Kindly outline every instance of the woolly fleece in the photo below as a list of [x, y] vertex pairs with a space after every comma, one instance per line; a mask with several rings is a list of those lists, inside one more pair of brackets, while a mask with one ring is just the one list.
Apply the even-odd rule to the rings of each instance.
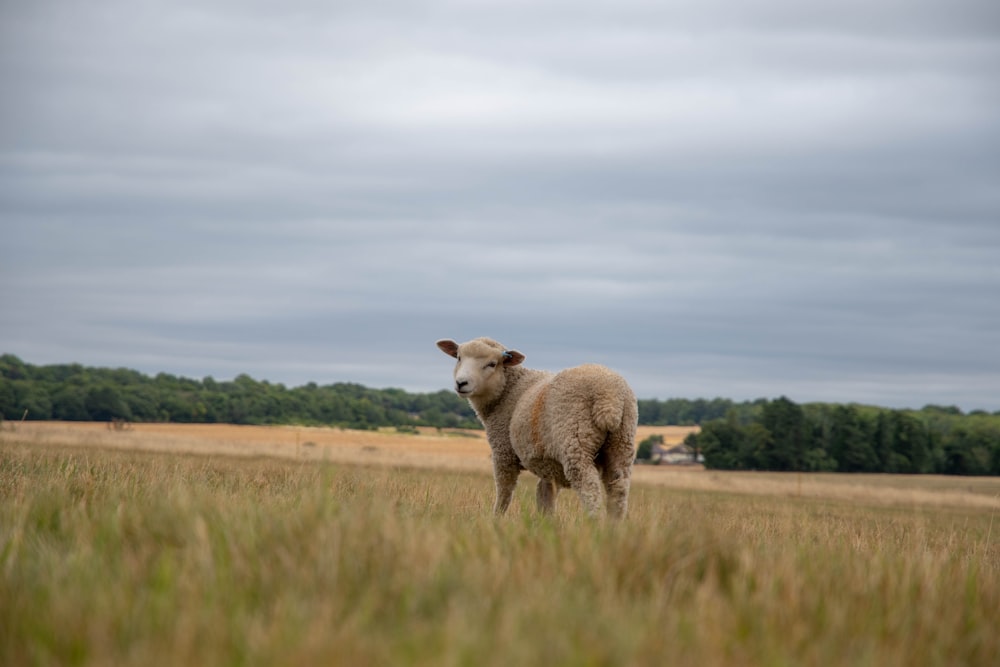
[[536, 490], [537, 506], [542, 513], [552, 512], [559, 488], [575, 489], [589, 515], [599, 516], [606, 495], [608, 516], [622, 519], [626, 514], [633, 461], [638, 410], [635, 395], [622, 377], [604, 366], [589, 364], [567, 369], [555, 374], [523, 367], [524, 355], [486, 337], [460, 344], [448, 339], [437, 341], [438, 348], [458, 360], [454, 370], [455, 392], [468, 399], [484, 426], [492, 452], [496, 493], [494, 512], [499, 515], [507, 511], [521, 470], [529, 470], [539, 478]]

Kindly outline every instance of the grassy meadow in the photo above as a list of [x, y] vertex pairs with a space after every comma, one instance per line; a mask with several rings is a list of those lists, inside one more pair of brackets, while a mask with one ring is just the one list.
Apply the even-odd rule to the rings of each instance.
[[[7, 431], [0, 440], [0, 664], [5, 665], [691, 665], [993, 665], [1000, 655], [1000, 480], [969, 480], [976, 502], [934, 502], [938, 479], [913, 496], [795, 493], [794, 477], [755, 479], [752, 492], [741, 489], [737, 472], [703, 488], [671, 485], [669, 476], [634, 484], [629, 518], [620, 525], [586, 520], [574, 495], [562, 493], [554, 518], [536, 516], [530, 475], [524, 475], [509, 517], [492, 519], [492, 480], [483, 469], [422, 468], [308, 459], [139, 451], [118, 447], [65, 445]], [[870, 477], [868, 484], [892, 489], [923, 484], [916, 478]]]

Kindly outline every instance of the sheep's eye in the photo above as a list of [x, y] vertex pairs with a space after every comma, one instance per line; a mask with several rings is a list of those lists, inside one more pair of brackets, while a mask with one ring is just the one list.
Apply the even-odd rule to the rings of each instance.
[[491, 362], [487, 364], [488, 369], [489, 368], [494, 368], [498, 365], [497, 364], [496, 362]]

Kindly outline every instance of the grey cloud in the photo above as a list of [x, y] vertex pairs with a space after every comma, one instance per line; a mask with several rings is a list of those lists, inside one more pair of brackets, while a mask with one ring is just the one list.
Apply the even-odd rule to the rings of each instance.
[[993, 74], [1000, 62], [998, 11], [991, 2], [794, 3], [759, 0], [749, 3], [375, 3], [290, 3], [277, 12], [266, 3], [112, 3], [85, 10], [65, 2], [9, 3], [0, 10], [0, 73], [10, 94], [0, 99], [0, 273], [5, 293], [0, 329], [5, 348], [33, 362], [74, 361], [225, 377], [242, 371], [283, 382], [348, 380], [425, 390], [448, 385], [433, 339], [491, 334], [548, 368], [595, 359], [621, 368], [644, 396], [701, 395], [871, 401], [897, 405], [936, 402], [997, 409], [1000, 371], [993, 349], [1000, 327], [997, 311], [1000, 116]]

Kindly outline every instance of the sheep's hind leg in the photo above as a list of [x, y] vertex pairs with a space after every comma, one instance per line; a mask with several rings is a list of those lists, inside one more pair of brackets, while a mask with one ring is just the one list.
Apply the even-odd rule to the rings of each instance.
[[607, 509], [609, 517], [616, 519], [623, 519], [627, 512], [630, 481], [634, 456], [634, 429], [624, 428], [610, 433], [599, 457], [603, 483], [607, 496]]
[[551, 514], [554, 510], [556, 496], [559, 490], [554, 481], [543, 479], [539, 479], [536, 489], [536, 497], [538, 510], [543, 514]]
[[566, 476], [571, 486], [578, 494], [585, 509], [590, 516], [595, 517], [600, 516], [603, 502], [602, 485], [600, 474], [597, 469], [589, 460], [585, 462], [569, 462], [565, 467]]
[[605, 468], [602, 475], [607, 497], [607, 511], [609, 516], [614, 519], [623, 519], [627, 511], [630, 482], [630, 471], [628, 467], [622, 469], [609, 466]]

